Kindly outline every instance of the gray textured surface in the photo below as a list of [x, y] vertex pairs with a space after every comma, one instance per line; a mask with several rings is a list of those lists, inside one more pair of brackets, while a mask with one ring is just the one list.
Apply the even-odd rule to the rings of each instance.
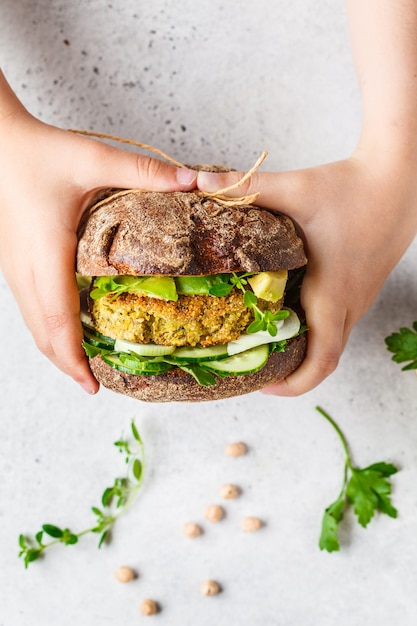
[[[103, 391], [91, 399], [38, 353], [2, 278], [0, 287], [3, 357], [1, 361], [0, 482], [0, 626], [58, 626], [141, 623], [138, 607], [143, 597], [154, 597], [164, 608], [154, 620], [161, 625], [274, 626], [352, 626], [367, 624], [412, 626], [416, 623], [417, 553], [417, 381], [414, 373], [401, 373], [384, 347], [384, 336], [417, 318], [416, 242], [385, 284], [373, 307], [355, 329], [336, 373], [317, 389], [298, 399], [280, 399], [255, 394], [239, 399], [199, 405], [146, 405]], [[263, 149], [269, 150], [267, 169], [300, 167], [343, 157], [354, 147], [359, 125], [359, 104], [341, 2], [243, 0], [239, 3], [212, 1], [103, 2], [3, 1], [0, 8], [0, 54], [4, 71], [27, 107], [44, 120], [60, 126], [93, 129], [150, 142], [183, 161], [224, 163], [237, 168], [249, 168]], [[86, 537], [77, 547], [52, 549], [45, 560], [25, 572], [17, 556], [17, 533], [34, 531], [44, 522], [66, 524], [78, 530], [93, 521], [88, 507], [96, 503], [105, 485], [122, 469], [111, 444], [128, 426], [134, 417], [147, 444], [147, 477], [142, 496], [135, 507], [119, 522], [112, 545], [98, 553], [95, 538]], [[316, 403], [326, 407], [345, 430], [359, 466], [386, 458], [402, 467], [395, 479], [394, 501], [401, 515], [396, 521], [378, 516], [365, 531], [348, 516], [343, 527], [341, 553], [329, 555], [318, 551], [317, 542], [322, 511], [338, 494], [344, 457], [334, 434], [314, 410]], [[241, 499], [228, 503], [226, 520], [212, 527], [203, 521], [204, 506], [219, 499], [217, 488], [226, 481], [242, 486]], [[113, 580], [113, 572], [122, 562], [134, 566], [141, 575], [130, 585], [122, 586]], [[244, 536], [238, 528], [242, 515], [263, 517], [267, 525], [257, 534]], [[205, 524], [205, 535], [191, 543], [181, 535], [181, 525], [190, 518]], [[223, 456], [224, 445], [236, 440], [247, 441], [251, 453], [236, 461]], [[200, 596], [199, 585], [208, 577], [220, 581], [224, 593], [212, 599]]]

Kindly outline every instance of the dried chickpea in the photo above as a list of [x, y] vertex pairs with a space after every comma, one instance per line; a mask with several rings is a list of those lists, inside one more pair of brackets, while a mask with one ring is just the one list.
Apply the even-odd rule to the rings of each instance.
[[262, 526], [262, 522], [259, 518], [253, 517], [245, 517], [242, 521], [242, 528], [244, 532], [255, 532], [259, 530]]
[[230, 444], [226, 447], [225, 451], [226, 455], [236, 458], [245, 455], [247, 452], [247, 447], [245, 443], [241, 442], [236, 442], [231, 444]]
[[156, 614], [158, 611], [158, 607], [155, 601], [151, 599], [144, 599], [140, 607], [140, 610], [143, 615], [150, 616]]
[[220, 489], [220, 494], [222, 498], [227, 499], [234, 499], [238, 497], [240, 493], [240, 492], [239, 488], [235, 485], [231, 484], [224, 484]]
[[223, 508], [219, 505], [210, 505], [206, 508], [205, 513], [205, 517], [208, 521], [213, 522], [217, 522], [221, 520], [224, 516], [224, 512]]
[[188, 537], [191, 538], [195, 538], [201, 535], [202, 531], [201, 527], [197, 524], [193, 522], [188, 522], [183, 525], [182, 530], [183, 534]]
[[216, 581], [212, 580], [207, 580], [206, 582], [202, 584], [201, 589], [201, 593], [204, 595], [208, 596], [217, 595], [220, 591], [220, 586]]
[[131, 582], [135, 577], [136, 579], [136, 574], [133, 569], [127, 566], [121, 566], [116, 569], [116, 570], [114, 574], [116, 579], [120, 582], [125, 583]]

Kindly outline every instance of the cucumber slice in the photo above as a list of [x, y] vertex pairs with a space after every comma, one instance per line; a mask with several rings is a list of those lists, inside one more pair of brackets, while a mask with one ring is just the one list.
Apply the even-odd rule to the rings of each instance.
[[84, 325], [88, 327], [92, 330], [94, 330], [94, 325], [91, 316], [86, 310], [82, 309], [80, 311], [80, 319], [83, 325]]
[[176, 348], [174, 353], [173, 353], [171, 358], [179, 362], [183, 361], [192, 362], [208, 361], [221, 359], [228, 356], [227, 348], [227, 344], [219, 344], [207, 347], [196, 346], [198, 347], [182, 347]]
[[297, 335], [300, 329], [300, 320], [294, 311], [290, 310], [290, 315], [284, 320], [276, 321], [277, 333], [274, 337], [267, 331], [259, 331], [255, 333], [247, 333], [240, 336], [237, 340], [229, 342], [227, 345], [227, 351], [230, 356], [238, 354], [257, 346], [288, 339]]
[[124, 373], [136, 375], [157, 375], [165, 372], [171, 369], [173, 366], [165, 362], [143, 361], [134, 361], [122, 362], [119, 354], [112, 353], [114, 354], [101, 354], [102, 360], [115, 369]]
[[224, 375], [230, 375], [235, 376], [254, 373], [258, 371], [264, 367], [268, 359], [269, 353], [268, 345], [261, 345], [236, 355], [217, 361], [211, 361], [204, 365], [205, 368], [221, 376]]
[[113, 350], [114, 346], [114, 340], [108, 337], [99, 334], [91, 328], [84, 324], [83, 325], [83, 330], [84, 338], [85, 342], [96, 347], [106, 350]]
[[117, 339], [114, 345], [114, 350], [118, 352], [133, 352], [141, 356], [160, 356], [172, 354], [176, 348], [173, 346], [168, 346], [153, 344], [141, 344], [125, 340]]

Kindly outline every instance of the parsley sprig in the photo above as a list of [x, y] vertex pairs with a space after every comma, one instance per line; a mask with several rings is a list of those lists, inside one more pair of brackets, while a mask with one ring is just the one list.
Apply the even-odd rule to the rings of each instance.
[[389, 478], [399, 470], [394, 465], [383, 462], [379, 462], [362, 469], [357, 468], [353, 466], [346, 438], [337, 424], [322, 408], [316, 407], [317, 411], [332, 425], [339, 437], [345, 453], [345, 462], [342, 487], [338, 498], [326, 508], [322, 521], [322, 526], [319, 544], [320, 549], [330, 552], [341, 550], [338, 535], [339, 525], [349, 504], [352, 505], [360, 525], [366, 528], [377, 510], [395, 519], [398, 513], [390, 501], [391, 487]]
[[385, 339], [385, 342], [388, 350], [394, 354], [392, 360], [398, 363], [403, 363], [408, 361], [410, 362], [401, 369], [406, 370], [417, 369], [417, 320], [413, 324], [412, 330], [404, 327], [400, 328], [399, 332], [393, 333]]
[[116, 478], [111, 486], [107, 487], [101, 495], [101, 507], [93, 506], [92, 511], [96, 518], [95, 524], [77, 533], [73, 532], [68, 528], [64, 528], [48, 523], [43, 524], [41, 530], [33, 536], [20, 534], [19, 539], [20, 552], [18, 556], [23, 559], [25, 568], [28, 568], [29, 564], [43, 556], [46, 549], [58, 544], [69, 545], [76, 545], [82, 536], [91, 533], [96, 533], [100, 535], [98, 546], [99, 548], [110, 538], [110, 534], [117, 519], [128, 510], [135, 500], [142, 484], [144, 472], [144, 445], [134, 421], [131, 421], [131, 430], [133, 437], [132, 442], [120, 438], [114, 444], [125, 457], [127, 468], [126, 476]]

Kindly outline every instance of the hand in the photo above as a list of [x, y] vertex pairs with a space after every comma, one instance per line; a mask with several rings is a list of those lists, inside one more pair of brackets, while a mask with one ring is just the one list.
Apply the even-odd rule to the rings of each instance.
[[[163, 191], [192, 189], [195, 185], [196, 173], [186, 169], [178, 169], [160, 161], [110, 147], [100, 142], [49, 126], [32, 117], [17, 101], [6, 114], [0, 110], [0, 169], [1, 173], [0, 196], [0, 265], [7, 281], [16, 298], [25, 321], [41, 351], [90, 393], [98, 391], [98, 384], [91, 372], [81, 344], [82, 332], [79, 316], [79, 300], [74, 270], [77, 241], [76, 233], [80, 218], [94, 192], [103, 187], [136, 188]], [[6, 94], [13, 103], [11, 92]]]
[[[307, 356], [302, 365], [285, 380], [268, 388], [265, 392], [285, 396], [295, 396], [311, 390], [334, 371], [354, 325], [369, 308], [387, 277], [411, 242], [417, 230], [417, 181], [412, 167], [405, 159], [395, 163], [389, 162], [360, 149], [350, 159], [304, 170], [282, 173], [255, 173], [247, 183], [233, 191], [233, 197], [260, 192], [260, 196], [256, 203], [271, 210], [287, 214], [299, 225], [305, 241], [308, 260], [307, 269], [301, 292], [301, 301], [309, 328]], [[201, 190], [212, 191], [226, 187], [236, 182], [243, 175], [238, 173], [216, 174], [199, 172], [197, 185]]]

